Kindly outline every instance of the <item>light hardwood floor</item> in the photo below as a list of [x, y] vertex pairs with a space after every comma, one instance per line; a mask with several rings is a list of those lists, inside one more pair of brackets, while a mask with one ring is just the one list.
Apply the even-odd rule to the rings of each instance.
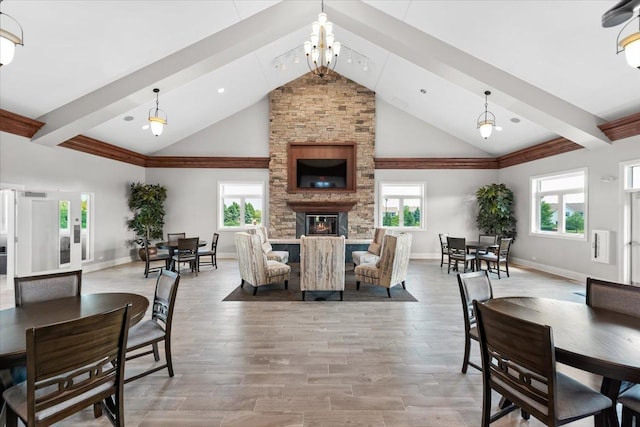
[[[463, 320], [456, 276], [434, 260], [411, 260], [407, 288], [420, 302], [300, 302], [260, 302], [260, 291], [253, 302], [221, 302], [239, 283], [237, 260], [218, 260], [219, 268], [203, 267], [199, 275], [183, 274], [179, 288], [174, 320], [173, 341], [175, 376], [171, 379], [164, 370], [125, 386], [125, 420], [127, 426], [231, 426], [254, 427], [281, 426], [329, 427], [346, 426], [396, 427], [405, 426], [480, 426], [482, 391], [480, 373], [471, 367], [466, 375], [460, 373], [463, 350]], [[584, 291], [584, 285], [558, 277], [513, 267], [511, 277], [499, 279], [492, 275], [495, 296], [525, 295], [584, 301], [576, 292]], [[143, 264], [138, 262], [85, 274], [83, 278], [83, 293], [122, 291], [140, 293], [152, 299], [156, 279], [143, 277]], [[58, 424], [62, 426], [110, 426], [105, 416], [94, 420], [92, 410], [88, 409]], [[0, 283], [0, 308], [13, 307], [13, 287], [3, 279]], [[516, 413], [493, 424], [499, 426], [541, 426], [536, 420], [524, 421]], [[127, 371], [132, 373], [150, 365], [153, 358], [128, 362]], [[594, 425], [591, 418], [570, 425], [580, 427]], [[472, 357], [479, 361], [477, 344], [473, 343]]]

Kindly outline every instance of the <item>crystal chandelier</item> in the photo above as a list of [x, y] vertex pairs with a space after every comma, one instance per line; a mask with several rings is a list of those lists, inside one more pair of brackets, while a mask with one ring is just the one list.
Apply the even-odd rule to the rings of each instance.
[[321, 8], [321, 12], [318, 16], [318, 20], [312, 23], [312, 32], [309, 40], [304, 43], [304, 49], [308, 65], [312, 73], [322, 78], [328, 75], [335, 68], [341, 47], [341, 43], [334, 40], [333, 28], [333, 24], [327, 20], [327, 16], [324, 12], [324, 1], [322, 1]]

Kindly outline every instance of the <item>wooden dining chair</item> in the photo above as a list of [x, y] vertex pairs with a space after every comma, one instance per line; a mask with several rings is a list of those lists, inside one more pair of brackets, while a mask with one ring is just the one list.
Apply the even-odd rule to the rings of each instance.
[[198, 254], [199, 240], [198, 236], [193, 238], [182, 238], [178, 239], [178, 246], [177, 253], [172, 258], [172, 271], [177, 271], [180, 275], [180, 265], [183, 263], [188, 263], [193, 273], [194, 271], [197, 277], [198, 273]]
[[[180, 276], [174, 271], [163, 270], [158, 273], [155, 291], [151, 319], [139, 323], [130, 328], [128, 337], [126, 361], [153, 354], [155, 361], [161, 361], [158, 347], [160, 342], [164, 342], [165, 362], [136, 375], [126, 378], [125, 383], [130, 382], [163, 369], [167, 368], [169, 376], [173, 378], [174, 374], [172, 361], [171, 342], [172, 321]], [[145, 348], [148, 348], [144, 351], [138, 351]]]
[[[158, 271], [163, 268], [170, 269], [171, 257], [168, 253], [153, 253], [150, 249], [150, 244], [148, 239], [143, 238], [143, 245], [145, 256], [145, 266], [144, 275], [146, 279], [150, 273]], [[163, 265], [152, 265], [159, 262]]]
[[470, 352], [471, 340], [479, 341], [476, 318], [473, 307], [473, 300], [484, 302], [493, 298], [493, 289], [487, 272], [485, 270], [466, 273], [458, 273], [457, 276], [462, 305], [465, 333], [465, 347], [461, 372], [466, 373], [469, 366], [481, 371], [481, 366], [469, 360], [470, 356]]
[[19, 419], [29, 427], [48, 426], [94, 404], [100, 404], [114, 426], [124, 426], [124, 409], [123, 392], [126, 342], [129, 325], [129, 305], [108, 312], [26, 330], [27, 380], [6, 390], [3, 394], [7, 407], [6, 427], [16, 427]]
[[586, 304], [592, 307], [602, 308], [635, 317], [640, 317], [640, 287], [613, 282], [606, 281], [588, 277], [586, 283]]
[[14, 277], [14, 286], [15, 306], [18, 307], [24, 304], [72, 296], [78, 296], [81, 294], [82, 276], [82, 270], [70, 271], [43, 275]]
[[179, 239], [184, 238], [186, 238], [186, 233], [182, 232], [184, 233], [168, 233], [167, 236], [167, 240], [170, 245], [175, 245], [177, 244]]
[[[605, 419], [613, 419], [614, 406], [611, 399], [574, 379], [556, 371], [555, 350], [552, 330], [550, 326], [533, 323], [523, 319], [505, 314], [475, 300], [473, 304], [477, 319], [482, 361], [483, 389], [483, 405], [481, 425], [487, 427], [493, 422], [518, 408], [549, 426], [558, 426], [591, 416], [595, 416], [604, 423]], [[492, 415], [491, 414], [493, 389], [511, 404]]]
[[[483, 254], [478, 254], [478, 264], [485, 260], [488, 272], [497, 272], [499, 280], [501, 277], [501, 273], [502, 271], [506, 272], [508, 278], [510, 277], [509, 268], [509, 259], [510, 247], [513, 240], [512, 238], [501, 238], [498, 249], [495, 253], [490, 251]], [[504, 265], [504, 270], [501, 269], [500, 265]], [[491, 268], [494, 267], [495, 271]]]
[[468, 264], [471, 265], [472, 271], [475, 267], [476, 255], [467, 253], [466, 244], [466, 239], [447, 236], [448, 256], [448, 274], [450, 274], [452, 262], [454, 265], [454, 269], [458, 272], [458, 262], [463, 262], [463, 272], [466, 272]]
[[640, 427], [640, 385], [636, 385], [636, 386], [628, 390], [619, 397], [618, 402], [622, 404], [622, 414], [621, 427], [632, 427], [635, 420], [636, 427]]
[[439, 236], [440, 245], [441, 251], [441, 262], [440, 267], [442, 268], [444, 263], [444, 259], [445, 255], [448, 255], [448, 244], [447, 240], [448, 234], [444, 233], [440, 233]]
[[[198, 248], [198, 269], [202, 265], [210, 265], [217, 269], [217, 246], [219, 237], [219, 233], [214, 233], [212, 239], [210, 248]], [[210, 261], [203, 262], [202, 259], [207, 257], [210, 257]]]

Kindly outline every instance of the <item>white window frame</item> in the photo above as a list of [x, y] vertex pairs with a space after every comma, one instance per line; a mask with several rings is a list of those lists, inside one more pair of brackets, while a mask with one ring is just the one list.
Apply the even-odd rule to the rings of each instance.
[[[411, 231], [424, 231], [427, 229], [426, 224], [426, 182], [422, 181], [380, 181], [378, 184], [378, 194], [377, 221], [379, 226], [396, 230]], [[420, 226], [416, 227], [412, 226], [384, 226], [383, 223], [384, 212], [385, 202], [384, 204], [385, 195], [384, 191], [386, 186], [418, 186], [420, 189], [420, 196], [395, 195], [391, 193], [386, 194], [387, 198], [391, 198], [391, 197], [400, 199], [399, 214], [399, 220], [401, 224], [403, 221], [403, 216], [404, 206], [403, 199], [414, 199], [419, 196], [420, 202], [419, 206], [421, 214], [420, 222]]]
[[95, 193], [81, 192], [81, 203], [82, 201], [82, 196], [87, 196], [88, 201], [87, 224], [86, 230], [81, 228], [81, 235], [85, 236], [86, 242], [86, 258], [82, 259], [82, 263], [86, 263], [93, 262], [94, 258], [95, 226], [94, 227], [95, 209]]
[[[572, 170], [565, 171], [530, 177], [530, 235], [555, 238], [586, 241], [587, 240], [588, 220], [588, 168], [581, 168]], [[566, 215], [565, 209], [566, 205], [564, 201], [565, 196], [573, 195], [582, 192], [584, 199], [584, 231], [582, 234], [576, 233], [567, 233], [563, 231], [547, 231], [539, 229], [540, 199], [546, 195], [558, 195], [558, 205], [563, 210], [558, 213], [558, 230], [564, 230]], [[556, 179], [564, 177], [578, 176], [583, 175], [584, 186], [559, 190], [540, 191], [540, 183], [546, 180]]]
[[[221, 230], [233, 231], [231, 230], [244, 230], [250, 227], [254, 227], [254, 224], [244, 224], [245, 212], [245, 199], [250, 198], [261, 198], [262, 202], [261, 206], [262, 218], [262, 225], [264, 225], [266, 213], [266, 200], [265, 181], [218, 181], [218, 228]], [[261, 189], [261, 194], [248, 194], [238, 195], [236, 194], [227, 196], [227, 197], [241, 198], [240, 215], [241, 224], [238, 226], [228, 226], [224, 225], [224, 197], [225, 199], [224, 187], [230, 185], [258, 185]]]

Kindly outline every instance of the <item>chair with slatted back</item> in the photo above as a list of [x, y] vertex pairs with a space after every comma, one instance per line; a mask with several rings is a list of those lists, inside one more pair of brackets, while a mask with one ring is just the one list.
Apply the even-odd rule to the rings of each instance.
[[476, 255], [467, 253], [466, 244], [466, 239], [447, 236], [448, 256], [448, 274], [450, 273], [452, 264], [454, 264], [454, 270], [458, 271], [458, 262], [463, 262], [463, 272], [466, 272], [468, 265], [471, 265], [471, 269], [475, 268]]
[[129, 325], [129, 305], [111, 311], [60, 323], [26, 329], [26, 340], [27, 380], [6, 390], [3, 394], [7, 407], [6, 426], [15, 427], [19, 419], [28, 426], [49, 426], [87, 407], [102, 403], [104, 411], [115, 426], [124, 426], [124, 409], [123, 392], [126, 342]]
[[[171, 256], [167, 253], [157, 253], [157, 251], [152, 251], [148, 239], [143, 238], [143, 245], [145, 256], [145, 269], [144, 274], [146, 279], [150, 273], [155, 272], [161, 270], [162, 268], [169, 269], [171, 261]], [[158, 263], [162, 263], [159, 265], [153, 265]]]
[[198, 236], [193, 238], [182, 238], [178, 239], [178, 247], [177, 251], [172, 258], [172, 270], [176, 271], [180, 274], [181, 263], [188, 263], [192, 272], [195, 272], [196, 277], [198, 274], [198, 254], [199, 240]]
[[444, 257], [449, 254], [448, 253], [448, 244], [447, 240], [448, 234], [444, 233], [440, 233], [439, 236], [440, 245], [441, 249], [441, 263], [440, 265], [441, 269], [444, 263]]
[[[502, 238], [499, 243], [499, 247], [495, 253], [490, 251], [484, 254], [478, 254], [479, 265], [483, 261], [485, 261], [489, 272], [494, 272], [493, 267], [494, 267], [499, 279], [501, 278], [501, 273], [502, 271], [506, 272], [508, 278], [510, 277], [509, 268], [509, 257], [510, 249], [513, 239], [511, 238]], [[505, 268], [503, 271], [500, 267], [503, 264]]]
[[[165, 363], [151, 368], [139, 374], [126, 378], [125, 383], [129, 382], [158, 371], [167, 368], [170, 377], [174, 376], [172, 360], [171, 343], [172, 320], [180, 276], [175, 272], [163, 270], [158, 274], [156, 285], [151, 319], [144, 321], [133, 326], [129, 331], [127, 347], [127, 361], [148, 355], [153, 354], [155, 361], [160, 361], [158, 346], [160, 342], [164, 342]], [[141, 352], [137, 350], [148, 348]]]
[[[217, 254], [216, 256], [219, 233], [214, 233], [212, 239], [210, 248], [198, 248], [198, 269], [202, 265], [210, 265], [217, 269]], [[210, 261], [203, 261], [202, 258], [207, 258], [205, 257], [210, 257]]]
[[478, 271], [466, 273], [459, 273], [457, 276], [462, 305], [465, 330], [465, 348], [461, 372], [466, 374], [468, 366], [470, 366], [481, 371], [481, 366], [469, 360], [470, 354], [471, 340], [478, 341], [478, 335], [476, 317], [473, 308], [473, 300], [483, 302], [493, 298], [493, 292], [491, 282], [486, 271]]
[[[555, 352], [552, 330], [550, 326], [533, 323], [498, 311], [483, 303], [474, 300], [473, 304], [477, 319], [482, 361], [483, 389], [482, 427], [487, 427], [494, 421], [518, 408], [549, 426], [558, 426], [591, 416], [597, 416], [601, 422], [613, 418], [614, 405], [609, 398], [572, 378], [556, 371]], [[491, 416], [492, 389], [511, 404]]]
[[171, 245], [177, 245], [179, 239], [184, 238], [186, 238], [186, 233], [182, 232], [184, 233], [168, 233], [167, 236], [168, 243]]
[[72, 271], [34, 276], [14, 277], [14, 284], [15, 304], [17, 308], [23, 304], [80, 295], [82, 282], [82, 270]]

